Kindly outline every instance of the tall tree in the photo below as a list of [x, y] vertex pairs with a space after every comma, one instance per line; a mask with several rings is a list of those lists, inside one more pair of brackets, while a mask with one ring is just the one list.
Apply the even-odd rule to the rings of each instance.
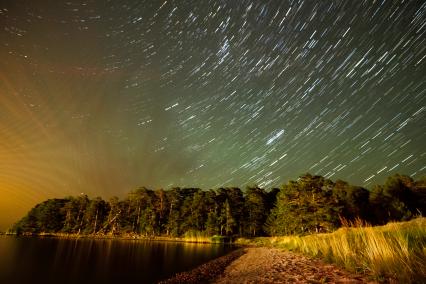
[[181, 235], [180, 234], [180, 226], [181, 222], [180, 213], [180, 209], [182, 202], [182, 190], [179, 187], [173, 188], [167, 192], [167, 196], [169, 203], [168, 214], [168, 218], [166, 226], [165, 225], [166, 231], [166, 235], [177, 236]]
[[333, 193], [342, 208], [342, 217], [349, 221], [354, 221], [357, 219], [365, 220], [369, 220], [370, 216], [369, 196], [370, 192], [366, 189], [358, 186], [354, 186], [350, 185], [346, 182], [341, 180], [337, 180], [334, 184], [333, 189]]
[[109, 209], [108, 214], [101, 230], [101, 232], [105, 232], [107, 231], [111, 234], [113, 235], [119, 233], [120, 229], [120, 222], [119, 222], [122, 211], [119, 201], [118, 197], [114, 196], [116, 197], [112, 197], [109, 201], [109, 206], [108, 204]]
[[109, 208], [106, 202], [100, 197], [93, 198], [95, 199], [90, 200], [85, 212], [86, 225], [84, 229], [86, 233], [90, 233], [94, 234], [100, 229], [103, 222], [108, 213], [109, 209]]
[[219, 221], [221, 225], [220, 229], [221, 235], [232, 235], [234, 231], [234, 229], [237, 223], [236, 222], [233, 216], [232, 210], [228, 199], [226, 199], [224, 204], [223, 205], [222, 211], [219, 218]]
[[246, 235], [253, 236], [253, 237], [262, 233], [262, 228], [267, 216], [266, 194], [264, 190], [256, 186], [257, 187], [247, 187], [245, 194], [244, 215], [245, 217], [243, 222], [245, 226], [244, 233]]
[[277, 204], [271, 216], [274, 220], [269, 219], [268, 222], [269, 227], [268, 232], [273, 232], [280, 235], [293, 234], [305, 234], [319, 232], [328, 232], [338, 227], [342, 208], [332, 194], [333, 183], [329, 180], [327, 180], [320, 176], [314, 176], [307, 174], [302, 176], [296, 181], [291, 181], [283, 187], [277, 198]]

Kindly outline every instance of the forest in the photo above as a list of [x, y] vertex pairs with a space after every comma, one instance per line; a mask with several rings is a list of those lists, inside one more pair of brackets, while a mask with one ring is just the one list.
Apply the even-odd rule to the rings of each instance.
[[172, 188], [168, 190], [158, 189], [154, 190], [142, 187], [132, 191], [123, 200], [113, 197], [107, 201], [99, 197], [90, 199], [87, 195], [82, 194], [78, 196], [59, 199], [50, 199], [37, 205], [12, 227], [12, 232], [19, 234], [60, 233], [91, 235], [118, 235], [131, 234], [150, 237], [160, 236], [181, 237], [194, 233], [200, 233], [210, 236], [216, 235], [253, 237], [258, 236], [303, 235], [321, 232], [332, 232], [343, 225], [353, 222], [361, 222], [373, 225], [380, 225], [392, 221], [406, 221], [418, 216], [424, 216], [426, 209], [426, 179], [414, 180], [408, 176], [398, 174], [388, 177], [384, 185], [375, 185], [371, 190], [339, 180], [333, 181], [317, 175], [305, 174], [294, 181], [290, 181], [279, 188], [265, 189], [255, 186], [249, 186], [242, 190], [237, 187], [225, 187], [217, 189], [203, 190], [199, 188]]

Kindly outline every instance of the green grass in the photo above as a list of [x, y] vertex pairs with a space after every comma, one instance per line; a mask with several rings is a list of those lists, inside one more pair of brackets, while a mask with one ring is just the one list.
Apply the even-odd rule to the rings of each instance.
[[[135, 240], [164, 241], [180, 242], [199, 243], [216, 243], [228, 244], [232, 243], [232, 239], [230, 237], [217, 235], [210, 236], [205, 231], [187, 231], [183, 236], [179, 237], [167, 236], [148, 236], [136, 234], [134, 233], [114, 235], [108, 234], [88, 234], [66, 233], [47, 233], [43, 232], [35, 234], [30, 233], [22, 234], [24, 236], [51, 237], [70, 239], [77, 239], [81, 238], [94, 239], [112, 239]], [[14, 235], [17, 233], [8, 233]]]
[[186, 242], [203, 243], [211, 243], [213, 242], [210, 236], [205, 233], [206, 232], [194, 231], [189, 231], [185, 233], [182, 239]]
[[372, 227], [368, 226], [358, 227], [344, 227], [332, 233], [324, 234], [317, 234], [299, 237], [300, 236], [269, 237], [249, 239], [238, 239], [235, 243], [243, 245], [270, 246], [297, 251], [310, 256], [319, 257], [343, 267], [350, 271], [367, 274], [379, 281], [395, 280], [401, 283], [420, 283], [426, 280], [426, 218], [419, 218], [406, 222], [390, 223], [383, 226]]
[[209, 236], [206, 232], [194, 231], [189, 231], [184, 234], [182, 240], [186, 242], [205, 243], [230, 243], [231, 241], [229, 237], [217, 235]]

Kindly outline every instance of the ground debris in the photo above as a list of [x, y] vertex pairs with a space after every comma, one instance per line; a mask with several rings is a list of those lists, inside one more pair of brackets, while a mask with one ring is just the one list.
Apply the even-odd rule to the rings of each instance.
[[174, 284], [183, 283], [187, 284], [204, 283], [209, 283], [213, 280], [219, 277], [230, 264], [236, 259], [240, 257], [245, 253], [245, 249], [238, 249], [228, 254], [201, 265], [194, 269], [186, 272], [179, 273], [172, 277], [164, 281], [159, 282], [159, 284]]

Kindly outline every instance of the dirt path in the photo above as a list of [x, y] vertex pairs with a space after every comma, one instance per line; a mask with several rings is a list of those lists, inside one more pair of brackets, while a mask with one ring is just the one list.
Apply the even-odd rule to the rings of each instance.
[[219, 284], [228, 283], [324, 283], [368, 283], [366, 279], [359, 276], [353, 275], [333, 265], [326, 264], [317, 260], [313, 260], [291, 252], [269, 248], [247, 248], [245, 254], [231, 263], [226, 269], [222, 276], [214, 282]]

